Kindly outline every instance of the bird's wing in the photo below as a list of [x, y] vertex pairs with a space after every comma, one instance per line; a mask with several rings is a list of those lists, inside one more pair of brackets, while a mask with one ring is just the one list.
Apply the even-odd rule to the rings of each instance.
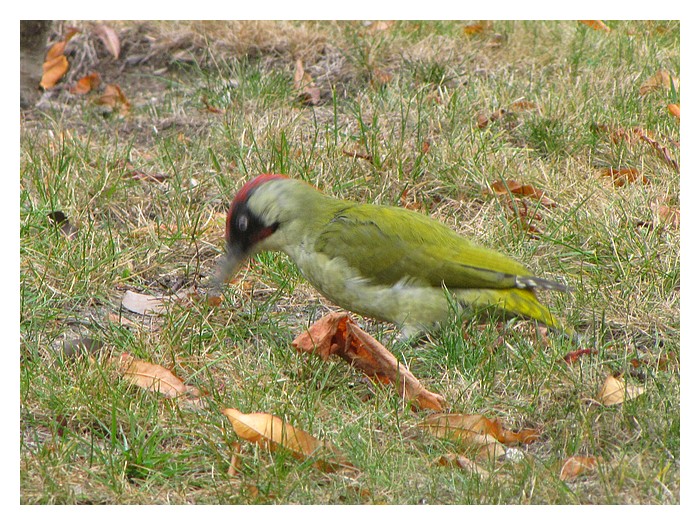
[[444, 225], [421, 214], [400, 208], [365, 205], [353, 205], [338, 211], [325, 227], [316, 242], [315, 249], [330, 258], [342, 258], [368, 280], [377, 284], [392, 285], [402, 281], [417, 282], [450, 288], [511, 288], [516, 286], [516, 276], [532, 275], [526, 268], [517, 262], [495, 251], [481, 247], [460, 236]]

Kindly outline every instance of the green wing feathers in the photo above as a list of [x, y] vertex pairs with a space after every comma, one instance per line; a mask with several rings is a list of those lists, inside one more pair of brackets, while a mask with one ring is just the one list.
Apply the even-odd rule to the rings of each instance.
[[423, 215], [399, 208], [372, 207], [371, 211], [364, 205], [347, 206], [337, 212], [319, 237], [315, 249], [331, 258], [340, 257], [344, 258], [363, 275], [371, 275], [375, 284], [392, 285], [402, 280], [413, 280], [427, 285], [451, 288], [510, 288], [516, 286], [516, 276], [528, 276], [532, 273], [517, 262], [495, 251], [481, 247], [460, 236], [446, 226]]
[[379, 207], [344, 202], [337, 208], [317, 239], [315, 249], [330, 258], [342, 258], [373, 284], [389, 286], [402, 282], [419, 286], [446, 287], [459, 301], [476, 308], [496, 306], [512, 314], [528, 317], [564, 331], [563, 326], [537, 298], [531, 287], [561, 289], [561, 285], [534, 277], [530, 271], [518, 262], [493, 250], [479, 246], [457, 234], [446, 226], [423, 215], [399, 208]]

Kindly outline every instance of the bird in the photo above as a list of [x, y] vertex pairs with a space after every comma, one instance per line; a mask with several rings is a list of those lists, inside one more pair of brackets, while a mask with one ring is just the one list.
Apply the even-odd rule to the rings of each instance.
[[494, 307], [509, 316], [529, 318], [565, 333], [571, 333], [535, 295], [538, 290], [568, 291], [564, 284], [536, 276], [519, 262], [495, 250], [484, 247], [461, 235], [439, 221], [419, 212], [392, 206], [353, 202], [328, 196], [307, 182], [280, 174], [267, 173], [256, 176], [244, 184], [232, 200], [227, 214], [225, 235], [226, 251], [220, 262], [216, 283], [218, 288], [230, 281], [245, 260], [263, 251], [278, 251], [287, 254], [315, 289], [337, 306], [363, 316], [395, 324], [407, 340], [430, 331], [454, 318], [455, 304], [462, 313], [473, 315]]

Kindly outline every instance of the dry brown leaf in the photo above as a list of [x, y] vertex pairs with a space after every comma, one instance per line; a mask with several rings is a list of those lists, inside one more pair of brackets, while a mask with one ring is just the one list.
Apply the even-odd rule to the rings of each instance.
[[470, 24], [463, 27], [463, 33], [467, 36], [479, 35], [485, 32], [493, 29], [493, 22], [489, 20], [483, 20], [476, 23]]
[[599, 458], [592, 456], [572, 456], [565, 461], [561, 469], [559, 477], [561, 481], [569, 481], [586, 472], [594, 471], [597, 467], [599, 461]]
[[184, 396], [188, 396], [190, 402], [195, 401], [200, 401], [201, 392], [194, 386], [187, 385], [171, 371], [161, 366], [145, 361], [139, 360], [127, 353], [121, 353], [118, 364], [123, 377], [138, 387], [151, 391], [157, 392], [168, 398], [178, 398]]
[[532, 429], [525, 429], [519, 432], [506, 431], [498, 419], [491, 419], [479, 414], [433, 414], [422, 421], [419, 426], [438, 438], [451, 440], [462, 444], [470, 448], [479, 449], [480, 455], [492, 458], [499, 457], [507, 452], [502, 444], [511, 445], [520, 443], [529, 444], [539, 439], [539, 431]]
[[676, 229], [680, 228], [680, 208], [677, 206], [668, 206], [658, 204], [660, 205], [651, 205], [659, 225], [666, 226]]
[[119, 109], [120, 114], [124, 115], [130, 111], [131, 104], [119, 86], [115, 84], [108, 84], [105, 88], [104, 93], [97, 99], [96, 103], [99, 105], [104, 105], [112, 109]]
[[395, 21], [375, 21], [366, 29], [370, 32], [377, 32], [386, 31], [394, 25]]
[[206, 110], [211, 113], [222, 114], [226, 113], [224, 112], [226, 111], [222, 109], [214, 106], [209, 103], [208, 99], [204, 94], [202, 97], [202, 102], [205, 106]]
[[537, 200], [542, 206], [551, 207], [556, 207], [557, 203], [543, 194], [544, 192], [529, 184], [525, 184], [512, 180], [506, 181], [497, 181], [492, 183], [490, 187], [483, 190], [484, 194], [492, 193], [496, 195], [516, 195], [526, 197], [531, 197]]
[[668, 108], [669, 112], [678, 119], [680, 120], [680, 105], [676, 104], [668, 104], [667, 108]]
[[641, 141], [646, 143], [651, 146], [658, 155], [665, 161], [673, 167], [676, 172], [680, 171], [678, 162], [672, 156], [668, 148], [662, 145], [654, 139], [651, 133], [646, 129], [639, 127], [635, 127], [628, 130], [623, 128], [616, 128], [603, 124], [597, 124], [596, 127], [598, 130], [609, 134], [612, 142], [616, 144], [623, 140], [632, 144]]
[[435, 462], [439, 465], [444, 466], [456, 466], [463, 470], [476, 474], [482, 477], [489, 476], [489, 472], [470, 459], [464, 456], [452, 453], [450, 453], [439, 457]]
[[253, 413], [245, 414], [233, 408], [226, 408], [221, 411], [229, 420], [236, 434], [241, 438], [272, 450], [281, 447], [289, 451], [298, 458], [303, 459], [311, 458], [318, 455], [319, 459], [313, 465], [324, 470], [334, 470], [340, 467], [355, 468], [342, 454], [337, 448], [330, 444], [319, 440], [305, 431], [296, 428], [276, 416], [265, 413]]
[[166, 298], [163, 296], [151, 296], [127, 290], [122, 299], [121, 305], [129, 311], [143, 315], [151, 315], [163, 313], [165, 310], [165, 302]]
[[610, 32], [610, 28], [600, 20], [579, 20], [579, 22], [595, 30], [607, 32]]
[[314, 84], [313, 80], [309, 74], [305, 72], [302, 60], [298, 58], [295, 65], [294, 82], [295, 89], [304, 103], [310, 105], [316, 105], [320, 104], [320, 89]]
[[654, 91], [661, 90], [668, 90], [673, 86], [676, 92], [680, 89], [680, 79], [673, 77], [666, 71], [660, 70], [644, 82], [640, 88], [640, 95], [644, 96]]
[[442, 396], [431, 392], [424, 388], [408, 369], [398, 361], [394, 355], [361, 328], [346, 313], [332, 313], [325, 316], [310, 327], [308, 331], [298, 336], [292, 343], [296, 350], [315, 354], [326, 360], [332, 355], [337, 355], [373, 379], [385, 384], [393, 384], [402, 398], [413, 401], [421, 408], [442, 411], [445, 400]]
[[70, 92], [74, 94], [85, 94], [89, 92], [94, 89], [98, 88], [101, 82], [101, 78], [98, 72], [93, 72], [78, 80], [75, 85], [71, 87]]
[[597, 355], [599, 351], [589, 348], [581, 349], [567, 353], [562, 359], [568, 364], [572, 364], [579, 360], [582, 355]]
[[633, 399], [644, 393], [644, 387], [632, 385], [627, 385], [625, 379], [621, 377], [616, 377], [609, 375], [602, 386], [597, 396], [598, 401], [605, 406], [610, 406], [619, 404]]
[[638, 181], [644, 184], [649, 184], [650, 182], [645, 176], [641, 175], [636, 168], [618, 168], [618, 169], [610, 167], [611, 168], [603, 168], [599, 171], [601, 176], [611, 178], [614, 186], [621, 187]]
[[357, 158], [365, 160], [373, 163], [373, 156], [365, 152], [355, 149], [351, 150], [347, 149], [343, 149], [341, 153], [354, 159]]
[[55, 86], [58, 81], [63, 77], [68, 70], [69, 66], [67, 58], [61, 54], [43, 63], [43, 72], [40, 85], [43, 89], [47, 90]]
[[46, 54], [45, 59], [45, 63], [51, 61], [60, 56], [63, 56], [67, 42], [68, 41], [61, 41], [53, 44], [49, 49]]
[[118, 59], [120, 54], [120, 40], [114, 29], [104, 24], [100, 24], [94, 28], [94, 34], [100, 39], [109, 53], [116, 59]]

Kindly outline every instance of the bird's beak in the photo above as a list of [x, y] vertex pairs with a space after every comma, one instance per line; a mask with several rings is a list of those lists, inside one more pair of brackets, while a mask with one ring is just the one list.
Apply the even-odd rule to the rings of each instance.
[[222, 287], [232, 279], [241, 265], [245, 258], [245, 254], [241, 250], [234, 246], [229, 245], [227, 248], [227, 252], [220, 258], [217, 273], [214, 279], [214, 288], [216, 291], [220, 291]]

